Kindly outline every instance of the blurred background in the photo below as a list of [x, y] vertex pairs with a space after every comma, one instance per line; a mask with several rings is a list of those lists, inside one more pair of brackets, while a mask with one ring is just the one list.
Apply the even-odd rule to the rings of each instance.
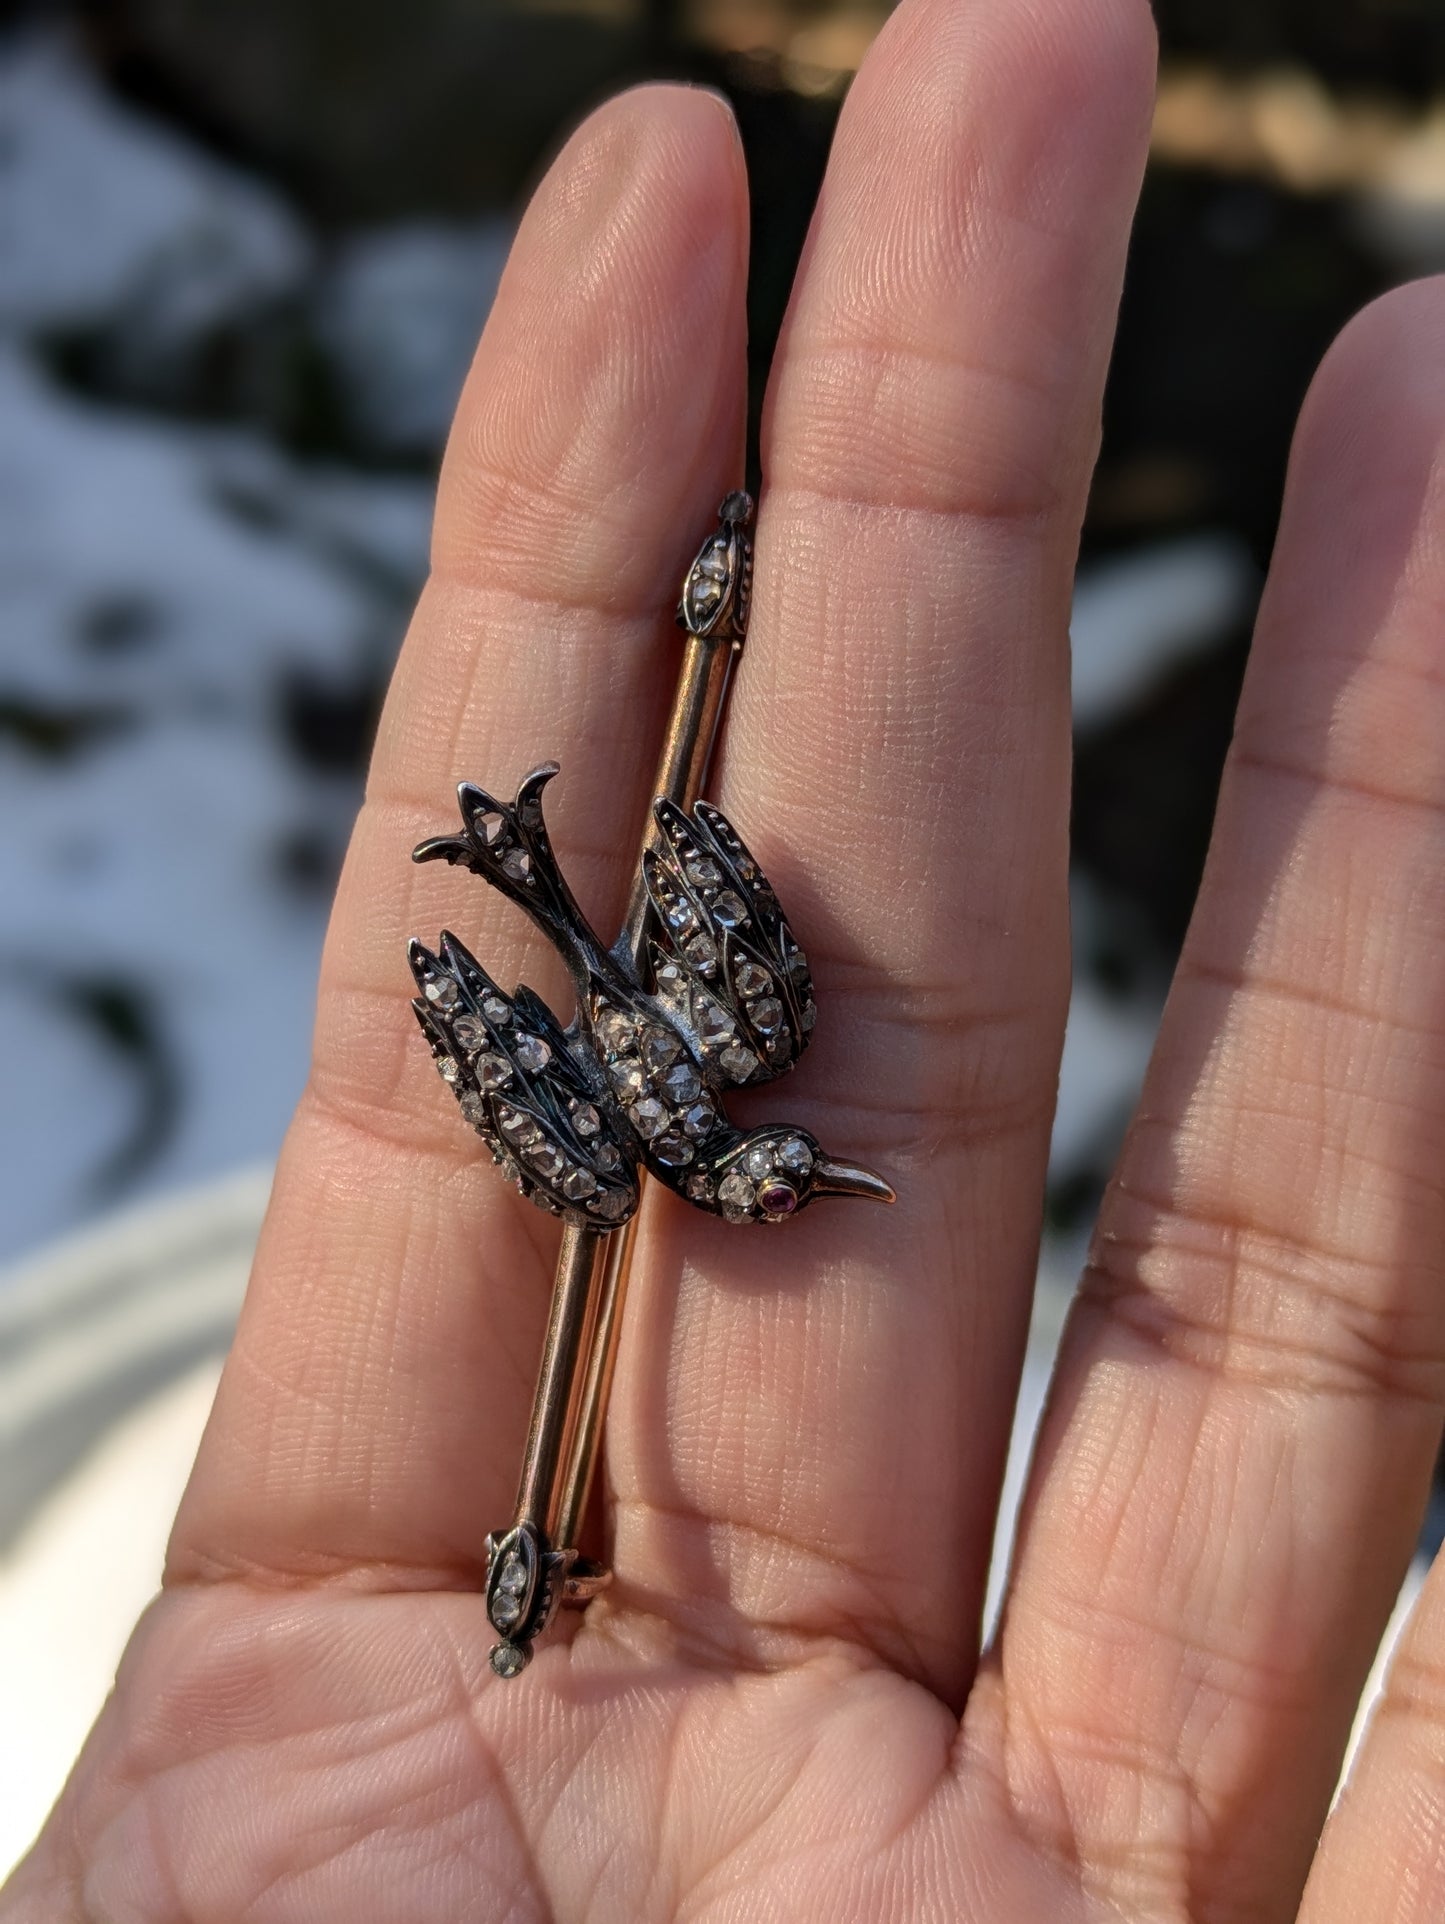
[[[0, 48], [0, 1257], [0, 1647], [28, 1654], [1, 1683], [54, 1729], [56, 1680], [34, 1653], [85, 1646], [86, 1630], [55, 1613], [110, 1531], [117, 1560], [170, 1504], [234, 1309], [271, 1158], [303, 1076], [318, 948], [383, 686], [425, 564], [431, 486], [445, 427], [528, 185], [582, 111], [622, 84], [669, 74], [720, 86], [735, 101], [754, 183], [752, 342], [755, 406], [841, 97], [888, 8], [873, 0], [80, 0], [5, 12]], [[1076, 599], [1076, 982], [1051, 1175], [1042, 1318], [1066, 1288], [1138, 1080], [1198, 877], [1256, 595], [1271, 543], [1291, 425], [1313, 367], [1347, 315], [1391, 282], [1445, 266], [1445, 10], [1438, 0], [1157, 0], [1164, 58], [1152, 158], [1135, 239]], [[44, 1775], [31, 1735], [0, 1772], [20, 1832]], [[87, 1452], [111, 1438], [105, 1483]]]

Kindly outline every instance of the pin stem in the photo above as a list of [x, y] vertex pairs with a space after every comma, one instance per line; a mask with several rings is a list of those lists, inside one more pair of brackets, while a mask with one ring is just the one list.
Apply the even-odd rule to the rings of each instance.
[[[567, 1225], [559, 1254], [548, 1323], [518, 1490], [515, 1522], [529, 1526], [570, 1566], [596, 1468], [613, 1374], [638, 1216], [611, 1235]], [[734, 657], [742, 642], [748, 582], [746, 569], [734, 618], [704, 634], [689, 622], [679, 676], [652, 792], [687, 810], [698, 797], [706, 778]], [[643, 874], [643, 855], [658, 834], [649, 811], [617, 953], [633, 964], [645, 964], [652, 912]], [[744, 543], [752, 505], [742, 496], [729, 496], [721, 513], [724, 527], [737, 529]]]

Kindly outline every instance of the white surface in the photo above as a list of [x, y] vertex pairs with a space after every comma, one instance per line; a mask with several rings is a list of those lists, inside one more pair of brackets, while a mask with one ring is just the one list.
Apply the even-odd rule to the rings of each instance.
[[107, 1221], [0, 1277], [0, 1665], [0, 1876], [28, 1847], [105, 1696], [129, 1631], [157, 1585], [169, 1527], [201, 1433], [244, 1287], [269, 1188], [269, 1170], [253, 1169]]
[[168, 1531], [214, 1395], [220, 1363], [209, 1362], [195, 1368], [127, 1419], [40, 1513], [0, 1567], [0, 1701], [6, 1708], [0, 1731], [0, 1878], [27, 1851], [106, 1696], [129, 1632], [158, 1585]]
[[63, 1479], [103, 1435], [151, 1395], [206, 1356], [220, 1355], [229, 1342], [269, 1190], [269, 1170], [256, 1167], [144, 1208], [119, 1213], [0, 1275], [0, 1555]]

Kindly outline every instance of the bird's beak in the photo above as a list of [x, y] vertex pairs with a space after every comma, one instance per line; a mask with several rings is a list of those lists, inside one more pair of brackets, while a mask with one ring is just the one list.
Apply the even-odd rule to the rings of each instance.
[[865, 1167], [823, 1159], [814, 1167], [813, 1194], [863, 1198], [891, 1204], [897, 1200], [893, 1187], [881, 1177]]

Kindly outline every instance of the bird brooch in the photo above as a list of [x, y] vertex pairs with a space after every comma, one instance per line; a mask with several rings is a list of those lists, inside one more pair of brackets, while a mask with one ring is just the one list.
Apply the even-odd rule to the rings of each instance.
[[824, 1196], [894, 1200], [892, 1187], [872, 1171], [829, 1155], [805, 1128], [782, 1125], [737, 1130], [723, 1109], [726, 1091], [759, 1085], [791, 1070], [809, 1041], [817, 1012], [809, 966], [764, 875], [723, 813], [699, 800], [689, 814], [662, 798], [653, 805], [654, 837], [642, 860], [653, 923], [640, 963], [634, 967], [623, 944], [608, 951], [582, 914], [554, 856], [544, 819], [543, 790], [559, 769], [551, 762], [528, 773], [510, 805], [468, 782], [460, 785], [461, 832], [422, 841], [412, 859], [441, 860], [472, 871], [524, 911], [558, 951], [576, 986], [578, 1014], [566, 1030], [532, 989], [506, 995], [456, 936], [444, 932], [434, 952], [413, 939], [408, 956], [419, 993], [412, 1004], [438, 1069], [498, 1166], [525, 1198], [574, 1225], [606, 1233], [626, 1223], [638, 1207], [641, 1167], [689, 1203], [732, 1222], [781, 1223]]

